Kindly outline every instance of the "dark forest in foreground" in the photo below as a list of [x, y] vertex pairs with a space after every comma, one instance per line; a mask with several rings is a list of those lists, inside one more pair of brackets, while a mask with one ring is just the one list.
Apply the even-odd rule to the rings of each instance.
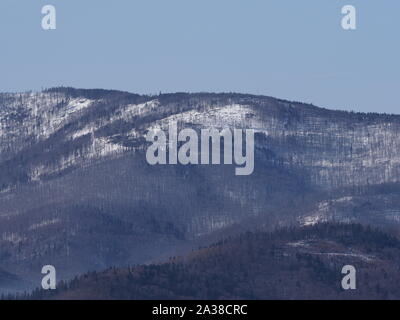
[[[270, 233], [266, 232], [245, 233], [240, 236], [224, 240], [209, 247], [197, 250], [184, 257], [173, 257], [168, 263], [128, 268], [110, 268], [103, 272], [91, 272], [79, 277], [68, 283], [62, 282], [55, 291], [47, 291], [37, 290], [28, 296], [20, 295], [18, 299], [400, 299], [400, 241], [396, 238], [378, 230], [356, 224], [323, 223], [318, 225], [300, 228], [287, 228]], [[344, 291], [341, 286], [342, 275], [340, 270], [347, 264], [354, 265], [357, 270], [357, 290]]]

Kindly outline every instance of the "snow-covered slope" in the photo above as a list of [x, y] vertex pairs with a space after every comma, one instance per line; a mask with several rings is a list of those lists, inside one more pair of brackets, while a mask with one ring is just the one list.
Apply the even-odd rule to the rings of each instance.
[[58, 134], [64, 143], [81, 139], [80, 146], [70, 151], [66, 150], [51, 167], [41, 164], [31, 166], [30, 179], [37, 180], [43, 174], [65, 169], [76, 164], [81, 165], [85, 160], [130, 152], [139, 147], [147, 130], [156, 127], [166, 128], [171, 121], [175, 121], [186, 127], [245, 128], [254, 129], [264, 143], [259, 147], [269, 150], [285, 166], [306, 168], [311, 183], [322, 188], [332, 188], [397, 182], [400, 178], [400, 122], [398, 117], [355, 114], [318, 109], [310, 106], [265, 98], [246, 96], [217, 96], [197, 95], [177, 96], [175, 101], [164, 103], [162, 97], [142, 97], [137, 103], [112, 101], [115, 106], [107, 113], [103, 113], [104, 105], [111, 102], [102, 97], [90, 99], [84, 96], [72, 97], [62, 90], [49, 92], [17, 94], [3, 94], [0, 98], [0, 159], [7, 160], [25, 148]]

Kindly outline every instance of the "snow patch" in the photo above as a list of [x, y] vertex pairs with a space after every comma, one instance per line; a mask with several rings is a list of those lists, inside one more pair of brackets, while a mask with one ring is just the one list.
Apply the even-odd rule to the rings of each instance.
[[14, 245], [19, 243], [25, 240], [25, 238], [21, 236], [17, 233], [13, 232], [6, 232], [2, 234], [2, 240], [4, 241], [13, 243]]
[[40, 228], [42, 228], [59, 223], [60, 221], [60, 219], [53, 219], [49, 220], [45, 220], [39, 223], [31, 225], [28, 229], [29, 230], [36, 230]]

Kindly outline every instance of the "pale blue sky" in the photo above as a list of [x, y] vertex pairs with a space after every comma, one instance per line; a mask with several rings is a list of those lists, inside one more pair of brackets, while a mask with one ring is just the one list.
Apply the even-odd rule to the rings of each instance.
[[[140, 93], [150, 93], [184, 91], [231, 91], [260, 94], [313, 103], [328, 108], [400, 113], [399, 90], [400, 58], [400, 1], [391, 0], [211, 0], [0, 0], [0, 91], [20, 91], [61, 85], [78, 87], [119, 89]], [[341, 27], [341, 6], [353, 4], [358, 9], [358, 30], [345, 32]], [[56, 5], [58, 19], [57, 31], [43, 31], [41, 27], [41, 7], [46, 4]]]

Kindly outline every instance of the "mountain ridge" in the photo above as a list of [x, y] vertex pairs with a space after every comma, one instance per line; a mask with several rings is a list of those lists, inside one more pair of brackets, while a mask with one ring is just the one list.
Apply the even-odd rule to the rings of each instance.
[[32, 94], [59, 92], [67, 92], [73, 96], [77, 97], [82, 96], [86, 97], [101, 96], [105, 96], [113, 94], [121, 94], [134, 97], [151, 98], [159, 97], [163, 96], [167, 97], [172, 96], [199, 96], [203, 95], [230, 96], [247, 97], [265, 99], [273, 99], [280, 102], [306, 106], [320, 109], [326, 111], [360, 115], [377, 115], [395, 117], [400, 117], [400, 114], [381, 112], [366, 112], [336, 108], [331, 108], [319, 106], [313, 103], [287, 99], [277, 97], [268, 95], [230, 91], [213, 92], [203, 91], [187, 91], [167, 92], [156, 94], [141, 94], [130, 91], [116, 89], [94, 88], [79, 88], [67, 86], [62, 86], [58, 87], [57, 86], [35, 91], [20, 91], [0, 92], [0, 95], [9, 95]]
[[[117, 91], [57, 88], [33, 94], [0, 94], [0, 257], [0, 269], [14, 273], [34, 284], [40, 281], [42, 265], [54, 264], [63, 280], [90, 270], [100, 270], [112, 265], [122, 266], [157, 261], [216, 239], [229, 230], [233, 233], [261, 227], [271, 230], [284, 225], [304, 225], [327, 221], [343, 221], [370, 224], [397, 232], [400, 221], [400, 116], [359, 114], [343, 111], [329, 111], [314, 106], [266, 97], [242, 94], [177, 93], [146, 96]], [[151, 166], [146, 162], [145, 151], [148, 146], [144, 136], [151, 128], [166, 128], [171, 121], [178, 123], [179, 128], [227, 128], [253, 129], [255, 133], [255, 172], [247, 177], [235, 177], [231, 165], [215, 166]]]

